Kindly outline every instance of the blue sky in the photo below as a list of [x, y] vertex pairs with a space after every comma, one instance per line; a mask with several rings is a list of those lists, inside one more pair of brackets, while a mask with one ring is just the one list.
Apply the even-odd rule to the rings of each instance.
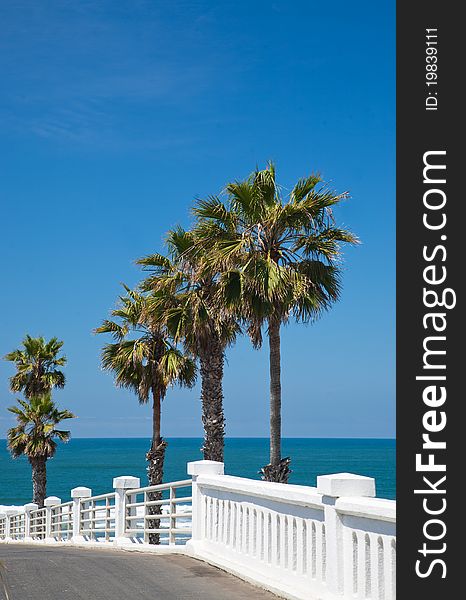
[[[166, 229], [178, 223], [189, 226], [192, 199], [219, 192], [228, 180], [242, 178], [269, 159], [275, 160], [281, 185], [288, 190], [297, 178], [319, 170], [338, 192], [348, 190], [352, 197], [337, 211], [337, 219], [359, 235], [363, 245], [345, 252], [343, 296], [339, 303], [314, 326], [288, 326], [283, 333], [283, 435], [302, 437], [393, 437], [395, 426], [395, 2], [288, 2], [113, 0], [14, 1], [1, 3], [2, 37], [0, 41], [0, 126], [1, 272], [2, 276], [0, 354], [15, 349], [25, 334], [61, 337], [68, 360], [66, 389], [55, 394], [57, 400], [80, 416], [69, 425], [75, 437], [149, 436], [151, 427], [149, 407], [141, 407], [129, 392], [115, 389], [111, 376], [99, 370], [99, 352], [104, 339], [93, 335], [91, 330], [107, 317], [123, 282], [133, 286], [141, 276], [133, 261], [144, 254], [161, 250]], [[266, 436], [268, 432], [268, 348], [256, 351], [243, 339], [229, 352], [225, 375], [225, 409], [229, 436]], [[163, 427], [166, 436], [201, 436], [199, 388], [192, 391], [170, 390], [164, 404]], [[0, 361], [0, 438], [12, 423], [5, 409], [14, 399], [7, 388], [12, 365]]]

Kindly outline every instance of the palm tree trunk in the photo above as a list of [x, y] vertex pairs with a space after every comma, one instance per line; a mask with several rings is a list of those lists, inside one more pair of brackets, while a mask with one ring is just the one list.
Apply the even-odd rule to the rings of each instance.
[[223, 386], [224, 351], [219, 339], [213, 335], [207, 348], [201, 349], [199, 353], [200, 363], [201, 385], [202, 419], [204, 430], [204, 440], [202, 450], [205, 460], [224, 462], [224, 449], [225, 421], [223, 407]]
[[269, 323], [269, 357], [270, 379], [270, 465], [275, 466], [280, 462], [281, 456], [281, 373], [280, 350], [280, 323], [270, 318]]
[[268, 322], [269, 352], [270, 382], [270, 463], [262, 468], [262, 478], [267, 481], [287, 483], [290, 471], [288, 467], [290, 462], [289, 458], [281, 459], [281, 375], [280, 352], [280, 323], [277, 319], [270, 318]]
[[[152, 411], [153, 423], [152, 440], [151, 447], [146, 456], [148, 463], [147, 471], [149, 484], [150, 486], [161, 484], [163, 480], [164, 461], [167, 442], [161, 438], [161, 393], [155, 386], [152, 391], [153, 399], [153, 413]], [[152, 505], [148, 507], [148, 514], [153, 515], [159, 515], [163, 512], [161, 505]], [[149, 533], [149, 544], [160, 544], [160, 533]], [[148, 496], [149, 501], [162, 500], [162, 492], [151, 492]], [[151, 530], [160, 528], [160, 519], [148, 520], [148, 526]]]
[[46, 457], [30, 457], [29, 460], [32, 470], [33, 498], [33, 502], [37, 504], [39, 508], [43, 508], [46, 495]]

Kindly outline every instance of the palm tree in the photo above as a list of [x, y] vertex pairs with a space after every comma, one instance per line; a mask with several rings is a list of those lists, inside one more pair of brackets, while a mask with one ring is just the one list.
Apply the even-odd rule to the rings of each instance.
[[7, 439], [9, 448], [14, 459], [23, 455], [28, 458], [32, 468], [33, 500], [39, 507], [43, 507], [46, 494], [46, 461], [55, 455], [57, 444], [56, 440], [67, 442], [71, 432], [57, 429], [56, 426], [65, 419], [76, 418], [69, 410], [58, 410], [49, 392], [40, 396], [36, 395], [31, 397], [27, 400], [17, 399], [18, 405], [7, 408], [16, 416], [17, 425], [9, 429]]
[[4, 359], [15, 363], [17, 373], [10, 378], [10, 387], [12, 392], [23, 392], [26, 398], [37, 396], [50, 392], [54, 388], [63, 388], [65, 384], [65, 377], [62, 371], [57, 368], [66, 365], [66, 357], [58, 355], [64, 343], [53, 336], [47, 343], [43, 337], [34, 338], [27, 334], [22, 343], [22, 347], [7, 354]]
[[225, 421], [223, 407], [223, 373], [226, 348], [234, 342], [236, 336], [240, 330], [236, 320], [217, 305], [218, 274], [205, 259], [205, 255], [197, 246], [192, 233], [178, 226], [167, 234], [168, 257], [157, 253], [140, 259], [136, 262], [151, 274], [142, 284], [142, 289], [152, 291], [152, 304], [156, 317], [161, 315], [175, 341], [182, 341], [186, 350], [200, 360], [202, 419], [204, 430], [204, 440], [202, 450], [205, 460], [224, 461], [224, 447]]
[[261, 469], [264, 480], [288, 482], [290, 459], [281, 457], [281, 386], [280, 341], [281, 325], [293, 317], [299, 322], [308, 322], [315, 319], [338, 299], [340, 290], [340, 271], [338, 263], [341, 243], [357, 244], [357, 238], [347, 230], [336, 227], [331, 208], [348, 195], [336, 194], [323, 183], [319, 175], [313, 175], [299, 180], [285, 201], [277, 184], [274, 165], [270, 162], [265, 170], [257, 170], [246, 180], [229, 184], [226, 189], [227, 197], [225, 202], [218, 197], [197, 201], [194, 211], [199, 220], [195, 234], [210, 251], [210, 260], [223, 275], [219, 283], [225, 307], [239, 316], [245, 323], [254, 346], [259, 347], [262, 342], [262, 328], [266, 324], [269, 343], [270, 384], [270, 463]]
[[[152, 397], [152, 439], [150, 448], [146, 455], [149, 485], [157, 485], [163, 482], [164, 459], [167, 444], [161, 435], [161, 404], [166, 395], [168, 387], [176, 384], [187, 387], [193, 387], [196, 376], [195, 363], [190, 357], [184, 354], [172, 343], [165, 327], [158, 322], [148, 322], [145, 317], [147, 313], [147, 299], [145, 295], [131, 290], [125, 286], [126, 296], [120, 296], [118, 308], [112, 311], [112, 315], [117, 321], [105, 320], [101, 326], [94, 331], [98, 333], [111, 333], [116, 342], [104, 345], [102, 353], [102, 365], [105, 370], [114, 372], [116, 386], [128, 388], [135, 392], [141, 404], [148, 403]], [[159, 543], [159, 533], [152, 533], [149, 537], [150, 543]], [[161, 514], [161, 506], [150, 506], [150, 514]], [[159, 521], [150, 521], [149, 527], [158, 529]], [[161, 500], [161, 493], [151, 495], [152, 500]]]

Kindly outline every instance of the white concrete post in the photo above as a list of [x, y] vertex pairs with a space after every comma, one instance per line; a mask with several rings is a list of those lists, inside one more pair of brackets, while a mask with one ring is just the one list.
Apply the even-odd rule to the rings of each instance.
[[0, 541], [5, 541], [6, 537], [6, 522], [7, 518], [5, 512], [0, 512], [0, 520], [4, 520], [4, 530], [3, 537], [0, 538]]
[[31, 512], [38, 509], [38, 504], [34, 503], [28, 503], [24, 505], [25, 515], [25, 542], [32, 541], [31, 530]]
[[50, 542], [55, 540], [52, 537], [51, 528], [52, 524], [51, 515], [52, 511], [52, 507], [61, 504], [61, 499], [54, 496], [49, 496], [44, 501], [44, 506], [46, 510], [45, 513], [45, 541]]
[[85, 537], [80, 534], [80, 505], [81, 499], [91, 497], [92, 491], [89, 487], [76, 487], [71, 490], [71, 496], [73, 503], [73, 510], [72, 514], [73, 522], [73, 526], [72, 543], [79, 543], [85, 541]]
[[215, 461], [204, 460], [189, 462], [187, 465], [187, 473], [192, 476], [192, 539], [187, 543], [187, 547], [194, 549], [194, 544], [202, 539], [202, 521], [203, 517], [202, 510], [201, 493], [198, 486], [197, 481], [199, 475], [224, 475], [224, 463]]
[[126, 508], [126, 493], [128, 489], [136, 489], [140, 487], [140, 480], [138, 477], [130, 476], [120, 476], [113, 479], [113, 486], [115, 490], [115, 545], [120, 545], [130, 543], [131, 534], [125, 534]]
[[9, 508], [11, 509], [6, 509], [5, 514], [6, 514], [5, 531], [5, 541], [12, 541], [10, 527], [11, 529], [11, 519], [14, 515], [18, 514], [18, 510], [13, 508]]
[[336, 499], [341, 496], [375, 497], [375, 479], [347, 473], [319, 476], [317, 478], [317, 491], [321, 494], [324, 506], [326, 541], [326, 560], [327, 570], [326, 579], [329, 592], [340, 595], [343, 591], [343, 555], [343, 536], [341, 518], [335, 508]]

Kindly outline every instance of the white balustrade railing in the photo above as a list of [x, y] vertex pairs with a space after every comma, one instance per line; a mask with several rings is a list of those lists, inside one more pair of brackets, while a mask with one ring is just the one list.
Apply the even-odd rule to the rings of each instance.
[[115, 537], [115, 493], [109, 493], [81, 499], [79, 505], [79, 534], [88, 540], [97, 541], [109, 541]]
[[41, 509], [37, 509], [30, 512], [30, 537], [34, 540], [44, 540], [46, 536], [46, 509], [42, 507]]
[[[125, 494], [126, 498], [125, 534], [149, 544], [151, 534], [159, 534], [160, 542], [172, 545], [185, 543], [191, 536], [192, 502], [191, 489], [191, 479], [189, 479], [160, 485], [127, 490]], [[153, 512], [155, 508], [158, 512]]]
[[[254, 497], [250, 489], [244, 489], [242, 479], [224, 476], [221, 484], [204, 478], [197, 483], [200, 494], [200, 537], [205, 550], [235, 564], [243, 564], [247, 571], [255, 567], [260, 571], [280, 578], [290, 572], [302, 578], [303, 587], [321, 595], [325, 590], [327, 565], [326, 534], [324, 507], [317, 493], [308, 495], [304, 504], [296, 503], [292, 493], [283, 497], [282, 489], [275, 490], [275, 485], [269, 485], [269, 495]], [[295, 486], [289, 486], [292, 491]]]
[[282, 596], [305, 600], [351, 600], [355, 599], [394, 600], [396, 564], [396, 502], [375, 498], [375, 481], [370, 478], [347, 474], [321, 476], [317, 478], [317, 487], [278, 484], [223, 475], [223, 462], [199, 461], [188, 464], [189, 479], [141, 488], [139, 478], [127, 476], [114, 478], [114, 492], [93, 496], [90, 488], [78, 487], [71, 491], [72, 501], [63, 503], [56, 497], [46, 498], [44, 509], [28, 503], [23, 510], [7, 509], [0, 517], [0, 542], [72, 543], [87, 546], [98, 544], [121, 546], [131, 545], [134, 549], [184, 552], [252, 581]]
[[51, 537], [59, 541], [66, 541], [72, 538], [73, 532], [73, 502], [68, 502], [57, 505], [51, 507]]
[[10, 535], [11, 539], [16, 541], [23, 540], [25, 536], [25, 513], [21, 512], [13, 515], [10, 518]]
[[395, 597], [396, 557], [395, 516], [395, 505], [393, 501], [371, 498], [338, 498], [335, 507], [341, 523], [343, 552], [346, 559], [343, 566], [343, 586], [344, 594], [348, 597], [361, 598], [390, 599]]
[[223, 463], [205, 462], [190, 463], [189, 470], [193, 477], [193, 527], [192, 540], [186, 545], [189, 553], [238, 575], [257, 582], [278, 594], [297, 598], [335, 600], [339, 599], [368, 598], [375, 600], [393, 600], [395, 596], [395, 502], [375, 498], [374, 479], [345, 474], [318, 477], [317, 488], [270, 483], [223, 475]]

